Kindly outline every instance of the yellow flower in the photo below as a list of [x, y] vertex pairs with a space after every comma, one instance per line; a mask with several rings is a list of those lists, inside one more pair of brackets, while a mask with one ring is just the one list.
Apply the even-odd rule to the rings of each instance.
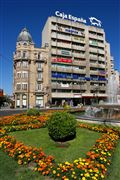
[[90, 177], [89, 173], [87, 173], [83, 176], [87, 177]]
[[65, 164], [67, 165], [71, 164], [70, 163], [66, 161]]
[[86, 178], [84, 177], [82, 177], [82, 180], [86, 180]]
[[78, 161], [79, 160], [74, 160], [74, 163], [77, 163]]
[[92, 168], [91, 170], [90, 168], [89, 172], [93, 172]]
[[96, 177], [98, 177], [98, 174], [95, 174]]
[[53, 170], [53, 174], [56, 174], [56, 172], [57, 171]]
[[101, 175], [101, 178], [104, 178], [104, 175]]

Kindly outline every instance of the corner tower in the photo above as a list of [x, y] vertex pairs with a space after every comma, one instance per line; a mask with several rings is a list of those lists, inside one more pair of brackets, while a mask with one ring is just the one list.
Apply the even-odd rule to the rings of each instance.
[[16, 44], [16, 48], [15, 52], [13, 56], [14, 66], [14, 76], [13, 74], [14, 80], [14, 85], [13, 83], [14, 88], [15, 106], [17, 108], [30, 108], [38, 106], [39, 107], [44, 107], [48, 100], [48, 96], [49, 96], [47, 89], [47, 81], [45, 77], [44, 73], [47, 74], [47, 67], [48, 53], [46, 48], [36, 48], [31, 36], [29, 32], [26, 28], [22, 29], [22, 30], [18, 36]]

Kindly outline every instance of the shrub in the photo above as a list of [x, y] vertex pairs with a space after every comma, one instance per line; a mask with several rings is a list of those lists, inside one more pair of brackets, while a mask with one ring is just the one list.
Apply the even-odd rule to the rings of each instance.
[[34, 115], [32, 116], [36, 116], [40, 115], [40, 111], [37, 109], [33, 109], [35, 108], [27, 110], [27, 115], [29, 116]]
[[66, 112], [55, 112], [50, 118], [47, 123], [48, 127], [49, 136], [55, 141], [62, 142], [63, 142], [74, 139], [76, 136], [76, 119], [70, 114]]

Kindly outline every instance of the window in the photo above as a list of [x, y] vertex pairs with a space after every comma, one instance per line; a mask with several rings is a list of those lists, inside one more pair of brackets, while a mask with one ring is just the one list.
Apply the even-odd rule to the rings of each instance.
[[21, 85], [22, 84], [18, 83], [16, 85], [16, 90], [20, 90], [21, 89]]
[[42, 73], [40, 72], [38, 72], [38, 79], [42, 79]]
[[23, 61], [22, 63], [22, 67], [28, 67], [28, 62], [27, 61]]
[[40, 83], [36, 84], [36, 90], [42, 90], [42, 85], [43, 84]]
[[23, 51], [23, 58], [26, 58], [26, 51]]
[[23, 71], [22, 74], [22, 78], [28, 78], [28, 72], [27, 71]]
[[17, 53], [17, 57], [21, 57], [21, 51], [18, 51]]
[[17, 72], [17, 78], [21, 78], [21, 72]]
[[19, 67], [21, 66], [21, 62], [17, 62], [16, 66]]
[[41, 55], [41, 53], [38, 54], [38, 59], [40, 59]]
[[27, 90], [27, 83], [22, 83], [22, 90]]
[[42, 65], [39, 61], [38, 65], [38, 69], [42, 69]]

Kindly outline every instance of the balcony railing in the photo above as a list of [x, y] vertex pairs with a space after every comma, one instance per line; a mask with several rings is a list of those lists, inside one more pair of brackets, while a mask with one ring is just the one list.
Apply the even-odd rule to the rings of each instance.
[[72, 49], [83, 51], [85, 51], [85, 47], [78, 46], [74, 45], [72, 45]]
[[84, 74], [86, 74], [86, 69], [73, 69], [73, 73]]
[[79, 58], [85, 58], [85, 55], [83, 54], [77, 53], [73, 53], [73, 56]]
[[105, 57], [98, 57], [98, 60], [101, 61], [105, 62]]
[[62, 50], [61, 48], [61, 50], [57, 49], [52, 49], [52, 54], [56, 54], [64, 56], [68, 56], [68, 57], [72, 56], [72, 55], [71, 51], [66, 50]]
[[98, 50], [94, 48], [89, 48], [89, 51], [92, 52], [97, 53]]
[[21, 55], [14, 54], [13, 58], [15, 59], [13, 60], [24, 59], [26, 60], [30, 58], [30, 56], [28, 55], [25, 56]]
[[98, 56], [96, 55], [90, 55], [90, 59], [97, 60], [98, 60]]
[[74, 36], [73, 35], [72, 40], [73, 42], [77, 42], [85, 44], [85, 39], [83, 38], [78, 37]]
[[77, 65], [78, 67], [78, 65], [82, 66], [86, 66], [86, 62], [84, 61], [80, 61], [74, 60], [73, 63], [73, 65]]
[[98, 71], [90, 70], [90, 74], [97, 75], [98, 75]]

